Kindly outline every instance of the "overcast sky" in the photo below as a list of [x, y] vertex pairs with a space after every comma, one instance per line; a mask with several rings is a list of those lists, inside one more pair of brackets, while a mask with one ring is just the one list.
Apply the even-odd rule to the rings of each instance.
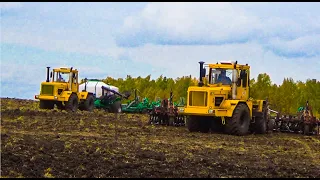
[[304, 3], [288, 2], [282, 3], [274, 2], [240, 3], [216, 2], [198, 3], [159, 3], [123, 3], [98, 2], [94, 3], [84, 2], [40, 2], [36, 3], [24, 2], [13, 2], [11, 3], [0, 3], [1, 17], [1, 97], [11, 97], [32, 99], [40, 90], [40, 83], [46, 79], [46, 66], [55, 67], [64, 66], [78, 68], [81, 78], [105, 78], [109, 76], [116, 78], [125, 78], [128, 73], [134, 77], [140, 76], [144, 77], [151, 74], [151, 78], [155, 79], [161, 75], [174, 78], [186, 75], [198, 76], [198, 62], [202, 61], [215, 63], [221, 60], [236, 60], [241, 64], [248, 63], [251, 67], [251, 78], [256, 78], [259, 73], [266, 73], [270, 75], [273, 83], [281, 84], [284, 78], [291, 77], [295, 80], [320, 79], [320, 2]]

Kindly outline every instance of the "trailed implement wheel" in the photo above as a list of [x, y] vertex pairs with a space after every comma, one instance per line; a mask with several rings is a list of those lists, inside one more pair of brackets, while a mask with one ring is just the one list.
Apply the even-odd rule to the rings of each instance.
[[276, 124], [275, 123], [275, 119], [269, 119], [267, 129], [268, 132], [273, 132], [273, 131], [275, 128]]

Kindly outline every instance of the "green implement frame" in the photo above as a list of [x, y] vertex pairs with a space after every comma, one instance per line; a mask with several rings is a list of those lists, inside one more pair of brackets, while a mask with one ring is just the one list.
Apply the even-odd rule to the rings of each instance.
[[[116, 113], [120, 113], [122, 112], [121, 101], [123, 98], [128, 99], [130, 95], [130, 93], [121, 94], [118, 92], [104, 86], [102, 86], [102, 96], [98, 98], [96, 96], [95, 99], [94, 104], [95, 108], [99, 109], [103, 109], [107, 111], [108, 112]], [[112, 92], [110, 93], [108, 95], [108, 92]]]
[[134, 95], [135, 93], [134, 100], [130, 101], [129, 100], [127, 104], [121, 104], [122, 112], [131, 113], [148, 113], [152, 108], [151, 104], [149, 103], [149, 99], [147, 98], [143, 98], [143, 99], [141, 102], [139, 96], [137, 96], [137, 91], [141, 92], [140, 91], [136, 89], [134, 89]]

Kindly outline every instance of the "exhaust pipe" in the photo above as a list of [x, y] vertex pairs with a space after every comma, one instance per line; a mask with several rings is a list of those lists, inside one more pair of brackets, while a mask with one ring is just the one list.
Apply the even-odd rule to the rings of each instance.
[[50, 67], [47, 67], [47, 77], [46, 82], [49, 82], [49, 75]]
[[204, 85], [203, 80], [202, 82], [202, 77], [206, 76], [203, 74], [204, 70], [203, 69], [203, 64], [206, 62], [201, 61], [199, 62], [200, 66], [200, 74], [198, 86], [201, 87]]
[[237, 86], [238, 76], [238, 72], [236, 68], [237, 60], [234, 64], [234, 66], [232, 78], [232, 98], [234, 101], [237, 97]]
[[69, 81], [70, 91], [72, 90], [72, 85], [73, 75], [72, 71], [73, 67], [70, 68], [70, 74], [69, 79], [70, 83]]

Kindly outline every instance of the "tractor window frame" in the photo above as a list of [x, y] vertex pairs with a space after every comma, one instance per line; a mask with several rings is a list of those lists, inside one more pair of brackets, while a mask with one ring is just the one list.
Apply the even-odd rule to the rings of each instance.
[[240, 71], [240, 78], [242, 81], [242, 87], [246, 88], [247, 87], [249, 86], [248, 79], [249, 79], [248, 76], [248, 70], [244, 70], [244, 69]]

